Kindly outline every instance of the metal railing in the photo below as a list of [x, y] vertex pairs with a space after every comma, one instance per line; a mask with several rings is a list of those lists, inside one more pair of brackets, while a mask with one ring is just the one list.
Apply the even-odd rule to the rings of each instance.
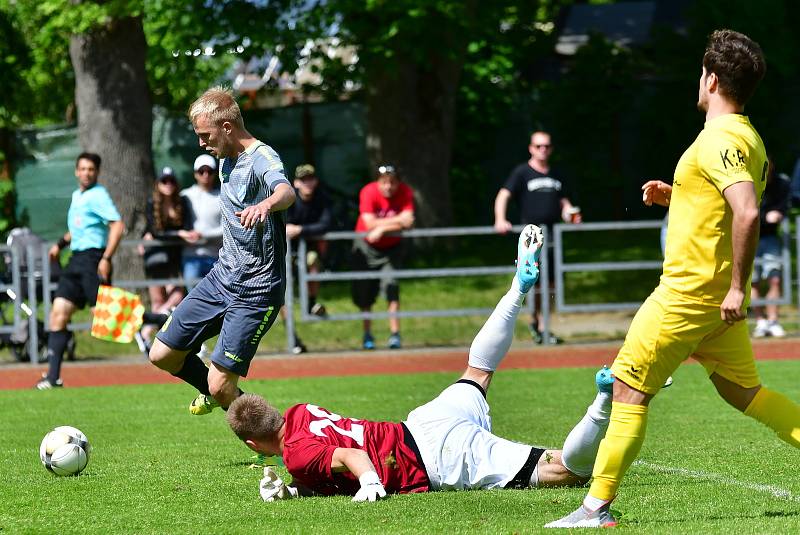
[[0, 327], [0, 333], [9, 334], [17, 331], [22, 327], [21, 284], [21, 272], [20, 259], [15, 249], [6, 245], [0, 246], [0, 254], [5, 258], [10, 258], [9, 265], [5, 266], [11, 268], [11, 278], [8, 284], [0, 282], [0, 291], [13, 303], [12, 324], [5, 324], [8, 318], [3, 317], [3, 323]]
[[587, 303], [567, 304], [565, 299], [564, 278], [565, 274], [571, 272], [600, 271], [619, 271], [653, 269], [658, 269], [662, 267], [663, 261], [593, 262], [565, 263], [563, 256], [563, 235], [567, 232], [578, 232], [661, 228], [661, 221], [636, 221], [634, 222], [618, 222], [584, 223], [578, 225], [558, 224], [554, 225], [556, 307], [558, 311], [564, 312], [585, 311], [615, 311], [636, 308], [642, 303], [638, 302]]
[[[51, 244], [44, 244], [40, 253], [43, 261], [42, 284], [43, 310], [45, 329], [49, 331], [49, 319], [53, 295], [58, 285], [51, 282], [50, 267], [47, 256]], [[154, 279], [112, 280], [114, 286], [130, 290], [143, 289], [152, 286], [183, 285], [187, 282], [181, 277], [176, 278]], [[122, 240], [118, 248], [132, 248], [142, 245], [146, 247], [152, 247], [165, 245], [170, 246], [176, 245], [176, 241], [146, 240]], [[92, 327], [90, 322], [77, 323], [68, 323], [68, 330], [88, 330]], [[34, 324], [30, 329], [29, 347], [38, 347], [38, 334]], [[39, 355], [34, 351], [31, 355], [32, 362], [38, 362]], [[31, 304], [36, 305], [35, 293]], [[28, 255], [32, 254], [29, 247]], [[33, 283], [35, 289], [35, 280]], [[36, 310], [35, 306], [31, 307]]]
[[[323, 319], [308, 312], [308, 282], [335, 282], [391, 278], [399, 279], [453, 277], [511, 274], [515, 269], [513, 265], [404, 269], [380, 271], [348, 271], [309, 273], [305, 260], [309, 245], [300, 237], [297, 255], [297, 282], [299, 295], [295, 295], [291, 242], [287, 241], [286, 270], [287, 283], [286, 300], [286, 341], [289, 352], [294, 346], [295, 307], [299, 306], [297, 318], [300, 322], [351, 321], [369, 319], [487, 315], [493, 308], [472, 308], [417, 310], [404, 310], [396, 313], [382, 312], [365, 312], [330, 314]], [[565, 277], [566, 273], [606, 271], [661, 270], [662, 260], [642, 260], [607, 262], [564, 262], [564, 234], [568, 232], [619, 231], [662, 228], [662, 221], [650, 221], [584, 223], [580, 225], [555, 224], [552, 240], [545, 236], [547, 245], [554, 248], [554, 266], [548, 265], [548, 254], [540, 256], [540, 281], [547, 281], [550, 268], [554, 270], [555, 310], [559, 312], [584, 312], [629, 310], [639, 307], [640, 302], [584, 303], [566, 302]], [[37, 296], [37, 283], [42, 285], [42, 307], [44, 323], [48, 327], [52, 298], [56, 285], [52, 283], [48, 256], [49, 243], [38, 249], [30, 244], [24, 252], [26, 266], [42, 265], [40, 274], [29, 268], [22, 274], [22, 251], [8, 246], [0, 246], [0, 253], [9, 257], [11, 282], [0, 284], [0, 292], [13, 292], [13, 323], [0, 325], [0, 333], [12, 333], [23, 327], [24, 321], [23, 284], [27, 284], [27, 298], [33, 320], [28, 322], [28, 352], [34, 365], [39, 362], [37, 316], [40, 306]], [[792, 279], [791, 238], [788, 219], [782, 222], [782, 296], [777, 299], [758, 299], [751, 302], [755, 305], [773, 304], [784, 305], [794, 304], [792, 297], [793, 280], [800, 288], [800, 269]], [[450, 228], [418, 229], [396, 233], [404, 238], [430, 238], [469, 237], [496, 235], [494, 227], [456, 227]], [[167, 279], [115, 280], [113, 285], [129, 289], [140, 289], [155, 285], [185, 284], [182, 278]], [[544, 340], [548, 340], [552, 313], [550, 299], [541, 299]], [[331, 232], [317, 238], [329, 241], [362, 239], [367, 233], [345, 232]], [[172, 245], [174, 242], [123, 240], [121, 247], [143, 245]], [[800, 215], [795, 221], [794, 243], [800, 252]], [[88, 330], [90, 323], [70, 323], [71, 330]], [[528, 309], [534, 313], [533, 299], [528, 299]], [[524, 227], [516, 225], [511, 232], [518, 233]], [[535, 291], [542, 295], [541, 285], [537, 284]], [[800, 309], [800, 291], [795, 305]]]
[[[389, 278], [400, 279], [450, 277], [463, 277], [514, 273], [515, 269], [513, 265], [446, 268], [404, 269], [310, 273], [305, 262], [308, 250], [306, 239], [300, 237], [298, 241], [297, 262], [299, 302], [299, 320], [304, 322], [327, 321], [346, 321], [370, 319], [429, 317], [454, 317], [489, 314], [494, 308], [473, 308], [414, 310], [395, 312], [365, 312], [330, 314], [323, 318], [309, 313], [308, 282], [322, 282], [368, 280]], [[406, 239], [416, 238], [471, 237], [477, 236], [498, 235], [492, 226], [476, 227], [452, 227], [425, 229], [417, 229], [393, 233]], [[288, 241], [286, 260], [287, 283], [286, 306], [287, 350], [291, 351], [295, 344], [294, 331], [294, 276], [291, 263], [292, 259], [291, 241]], [[367, 232], [336, 231], [327, 233], [314, 239], [329, 241], [363, 239]], [[542, 299], [542, 329], [545, 341], [549, 340], [550, 316], [550, 299]], [[546, 254], [542, 254], [540, 261], [540, 280], [548, 280], [549, 267]], [[512, 233], [519, 233], [524, 227], [520, 225], [512, 228]], [[533, 299], [528, 299], [528, 308], [533, 313]], [[537, 283], [535, 292], [542, 292]], [[549, 240], [545, 237], [545, 243], [549, 244]]]
[[[646, 221], [584, 223], [580, 225], [558, 224], [554, 226], [556, 309], [560, 312], [582, 312], [615, 311], [637, 309], [642, 302], [583, 303], [579, 302], [566, 303], [565, 294], [565, 274], [575, 272], [662, 270], [663, 260], [648, 260], [605, 262], [565, 262], [563, 255], [564, 234], [570, 232], [586, 232], [651, 229], [661, 229], [664, 223], [660, 221], [644, 220]], [[754, 298], [750, 304], [758, 306], [768, 304], [787, 305], [792, 304], [791, 283], [792, 285], [789, 220], [785, 218], [781, 221], [782, 239], [781, 263], [782, 267], [782, 290], [781, 297], [777, 299]], [[796, 220], [796, 243], [800, 252], [800, 216]], [[800, 287], [800, 272], [798, 272], [798, 284]], [[798, 295], [798, 306], [800, 309], [800, 295]], [[756, 258], [756, 266], [762, 261]]]

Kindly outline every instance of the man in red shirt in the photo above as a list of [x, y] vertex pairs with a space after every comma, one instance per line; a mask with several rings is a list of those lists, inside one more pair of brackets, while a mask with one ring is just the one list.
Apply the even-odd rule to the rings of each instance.
[[[356, 232], [368, 232], [365, 237], [354, 240], [352, 253], [353, 269], [358, 271], [379, 270], [392, 270], [401, 268], [405, 251], [405, 247], [401, 237], [386, 234], [411, 228], [414, 223], [413, 192], [409, 186], [402, 182], [394, 166], [390, 165], [380, 165], [377, 170], [377, 179], [363, 187], [359, 195], [359, 217], [355, 228]], [[352, 299], [362, 312], [370, 312], [379, 292], [379, 287], [383, 287], [388, 303], [388, 310], [390, 314], [399, 312], [399, 287], [397, 281], [389, 276], [381, 279], [366, 279], [352, 281]], [[392, 315], [389, 319], [391, 332], [388, 344], [389, 349], [399, 349], [401, 345], [399, 318]], [[364, 332], [363, 341], [363, 349], [375, 349], [375, 343], [371, 331], [371, 320], [365, 319], [363, 323]]]
[[370, 421], [343, 417], [313, 404], [295, 405], [282, 414], [259, 396], [251, 394], [241, 396], [229, 406], [227, 417], [233, 431], [253, 450], [268, 455], [281, 455], [293, 482], [287, 486], [269, 466], [260, 485], [262, 499], [272, 501], [312, 494], [339, 494], [354, 495], [353, 501], [374, 501], [390, 493], [407, 493], [454, 489], [484, 489], [574, 485], [586, 482], [590, 476], [598, 446], [605, 433], [610, 413], [613, 378], [605, 367], [596, 375], [598, 394], [584, 417], [567, 437], [563, 450], [547, 450], [510, 441], [493, 434], [486, 395], [494, 372], [510, 346], [516, 321], [526, 294], [538, 277], [538, 258], [542, 242], [541, 229], [529, 224], [519, 238], [517, 272], [511, 286], [474, 340], [470, 350], [467, 369], [458, 381], [444, 390], [437, 398], [413, 410], [402, 423]]

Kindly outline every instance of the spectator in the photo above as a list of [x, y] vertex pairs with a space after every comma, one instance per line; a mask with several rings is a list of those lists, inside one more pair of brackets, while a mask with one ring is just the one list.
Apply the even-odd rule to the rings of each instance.
[[[286, 237], [292, 241], [292, 250], [297, 254], [299, 237], [305, 238], [307, 245], [306, 265], [309, 273], [317, 273], [321, 272], [322, 260], [326, 254], [328, 245], [325, 240], [315, 239], [329, 230], [332, 222], [331, 201], [320, 185], [320, 181], [313, 165], [303, 164], [296, 168], [293, 183], [296, 195], [295, 203], [287, 209]], [[320, 285], [319, 281], [309, 281], [308, 286], [308, 313], [323, 317], [327, 316], [325, 307], [317, 301]], [[299, 354], [307, 350], [305, 346], [295, 332], [295, 345], [292, 352]], [[282, 308], [282, 314], [285, 319], [285, 310]]]
[[217, 160], [209, 154], [202, 154], [195, 159], [193, 167], [196, 184], [182, 191], [181, 195], [190, 202], [190, 218], [193, 230], [199, 234], [200, 242], [183, 248], [183, 278], [188, 289], [193, 288], [197, 282], [210, 272], [219, 255], [219, 251], [222, 245], [222, 226], [219, 196], [220, 192], [217, 180]]
[[[199, 233], [191, 229], [190, 202], [179, 194], [177, 179], [171, 167], [164, 167], [154, 186], [153, 193], [146, 206], [146, 226], [142, 238], [147, 240], [171, 241], [175, 244], [141, 247], [140, 252], [144, 257], [144, 266], [145, 274], [148, 279], [176, 279], [180, 277], [182, 244], [178, 243], [178, 239], [191, 243], [199, 240]], [[155, 285], [148, 287], [152, 312], [159, 314], [167, 313], [179, 303], [185, 295], [184, 287], [174, 283], [165, 285]], [[144, 339], [148, 341], [154, 328], [150, 326], [143, 330]]]
[[[570, 202], [569, 195], [570, 191], [569, 184], [556, 172], [552, 171], [549, 161], [553, 149], [550, 134], [543, 131], [536, 131], [531, 136], [529, 147], [530, 159], [526, 162], [515, 167], [496, 197], [494, 203], [495, 229], [498, 233], [505, 234], [513, 227], [507, 216], [508, 201], [513, 198], [519, 206], [522, 224], [535, 224], [547, 227], [549, 237], [552, 233], [552, 225], [560, 221], [578, 223], [582, 221], [580, 210]], [[536, 343], [543, 344], [544, 338], [540, 327], [542, 323], [541, 310], [541, 291], [534, 294], [535, 312], [530, 325], [530, 332]], [[554, 281], [553, 256], [553, 248], [548, 246], [549, 282], [551, 289]], [[560, 338], [550, 335], [548, 343], [561, 343]]]
[[72, 335], [67, 326], [74, 312], [85, 307], [95, 305], [98, 289], [101, 282], [110, 283], [112, 271], [112, 257], [117, 248], [125, 228], [119, 213], [106, 189], [97, 183], [101, 161], [97, 154], [85, 152], [79, 155], [76, 161], [75, 175], [78, 180], [78, 189], [73, 192], [68, 215], [68, 232], [48, 251], [51, 261], [57, 261], [62, 250], [68, 245], [72, 248], [72, 255], [59, 280], [49, 320], [48, 351], [48, 372], [36, 385], [36, 389], [43, 390], [64, 386], [59, 376], [63, 355]]
[[800, 158], [798, 158], [795, 163], [791, 179], [791, 192], [792, 206], [800, 206]]
[[[385, 234], [412, 228], [414, 220], [413, 192], [409, 186], [402, 182], [394, 166], [390, 165], [381, 165], [377, 170], [377, 179], [362, 188], [359, 197], [359, 214], [355, 231], [368, 233], [365, 238], [355, 238], [352, 251], [353, 269], [360, 271], [367, 270], [378, 270], [387, 271], [401, 268], [405, 251], [405, 243], [400, 236], [389, 236]], [[386, 275], [383, 279], [354, 280], [352, 284], [352, 301], [364, 312], [370, 312], [379, 292], [379, 287], [383, 287], [388, 302], [390, 333], [388, 346], [391, 350], [401, 348], [400, 325], [399, 318], [395, 315], [399, 310], [399, 287], [397, 281]], [[375, 348], [374, 338], [371, 332], [371, 320], [365, 319], [363, 323], [363, 348], [370, 350]]]
[[[760, 234], [753, 273], [751, 295], [752, 299], [758, 299], [761, 295], [759, 286], [764, 281], [768, 282], [767, 299], [779, 299], [781, 295], [782, 261], [782, 244], [777, 230], [787, 211], [790, 198], [790, 179], [784, 174], [775, 172], [774, 163], [771, 158], [769, 162], [767, 182], [760, 211]], [[752, 306], [757, 320], [753, 336], [757, 338], [768, 336], [783, 337], [786, 333], [778, 321], [778, 304], [769, 304], [765, 306]]]

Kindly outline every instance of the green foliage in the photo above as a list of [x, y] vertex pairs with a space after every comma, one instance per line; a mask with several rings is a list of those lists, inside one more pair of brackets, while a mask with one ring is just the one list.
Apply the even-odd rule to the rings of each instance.
[[[0, 235], [4, 235], [13, 225], [15, 220], [13, 211], [14, 201], [14, 187], [13, 182], [7, 179], [0, 179], [0, 208]], [[3, 157], [1, 152], [0, 155], [0, 164], [2, 163]]]
[[[147, 65], [154, 102], [167, 108], [183, 111], [202, 91], [219, 82], [238, 57], [245, 61], [251, 56], [260, 56], [266, 51], [274, 50], [277, 44], [274, 27], [281, 14], [281, 2], [253, 2], [245, 0], [229, 0], [222, 2], [209, 2], [202, 0], [145, 0], [143, 15], [144, 30], [149, 45]], [[243, 53], [236, 52], [235, 48], [240, 46]]]
[[[260, 471], [247, 468], [253, 454], [228, 430], [221, 410], [204, 417], [190, 417], [186, 409], [193, 390], [182, 384], [66, 389], [43, 392], [25, 390], [0, 392], [0, 418], [8, 428], [0, 449], [6, 468], [0, 486], [4, 506], [0, 510], [0, 529], [15, 533], [381, 533], [542, 533], [541, 525], [571, 511], [585, 495], [586, 488], [504, 491], [448, 492], [395, 496], [375, 504], [354, 504], [347, 497], [313, 498], [266, 504], [257, 496]], [[699, 365], [683, 365], [675, 375], [675, 384], [651, 403], [647, 439], [635, 465], [629, 470], [614, 505], [623, 529], [632, 533], [796, 533], [800, 528], [795, 454], [770, 431], [724, 404], [717, 396]], [[594, 395], [593, 368], [548, 370], [501, 370], [494, 378], [489, 395], [495, 432], [514, 441], [559, 447]], [[430, 400], [457, 377], [452, 373], [245, 381], [243, 389], [263, 395], [281, 409], [300, 402], [312, 402], [342, 415], [381, 420], [402, 420], [413, 407]], [[94, 448], [87, 469], [77, 478], [58, 478], [44, 470], [38, 458], [39, 441], [50, 428], [63, 424], [76, 426], [86, 433]], [[796, 378], [800, 368], [797, 361], [764, 362], [760, 367], [765, 384], [795, 400], [800, 399]], [[224, 506], [209, 505], [223, 499]]]
[[112, 0], [101, 2], [88, 1], [72, 2], [65, 0], [3, 0], [0, 4], [0, 16], [6, 16], [15, 21], [15, 27], [25, 38], [25, 45], [30, 61], [20, 73], [26, 82], [20, 89], [19, 96], [24, 104], [19, 109], [17, 125], [21, 122], [62, 122], [66, 119], [72, 119], [74, 78], [69, 53], [69, 38], [71, 34], [84, 32], [90, 28], [112, 24], [114, 19], [126, 16], [140, 16], [142, 8], [141, 1]]
[[[491, 219], [490, 200], [513, 165], [527, 159], [525, 134], [532, 128], [546, 128], [554, 134], [553, 163], [576, 184], [576, 201], [583, 207], [586, 220], [657, 218], [664, 210], [643, 208], [638, 189], [645, 180], [653, 178], [670, 179], [678, 158], [702, 127], [703, 117], [695, 108], [701, 61], [707, 35], [716, 28], [730, 27], [746, 33], [763, 45], [769, 66], [767, 76], [746, 110], [782, 169], [789, 169], [800, 149], [795, 132], [800, 113], [789, 105], [800, 87], [796, 66], [800, 59], [800, 37], [786, 25], [776, 25], [775, 20], [794, 20], [800, 17], [800, 3], [779, 0], [757, 3], [740, 0], [723, 3], [706, 0], [687, 4], [685, 28], [679, 32], [655, 24], [651, 43], [633, 49], [617, 46], [596, 34], [572, 57], [560, 58], [557, 70], [551, 61], [554, 41], [532, 27], [519, 32], [534, 41], [527, 43], [518, 35], [500, 54], [504, 61], [491, 62], [470, 56], [465, 67], [459, 99], [458, 135], [454, 150], [454, 194], [462, 222]], [[480, 83], [488, 65], [494, 65], [494, 85]], [[518, 162], [507, 162], [510, 152], [503, 144], [518, 146]], [[505, 156], [505, 166], [486, 160], [487, 153]], [[505, 35], [501, 32], [491, 46], [499, 47]], [[520, 43], [521, 55], [514, 55], [513, 43]], [[556, 11], [550, 11], [543, 20], [555, 20]], [[486, 173], [500, 169], [500, 177]], [[470, 46], [470, 54], [481, 48]]]
[[[395, 73], [402, 62], [417, 64], [433, 78], [442, 58], [463, 63], [456, 105], [457, 115], [451, 178], [457, 223], [485, 223], [491, 219], [490, 200], [513, 164], [526, 158], [524, 133], [541, 126], [555, 133], [554, 162], [577, 183], [577, 198], [588, 219], [655, 217], [659, 211], [644, 211], [638, 199], [638, 187], [646, 178], [671, 176], [676, 161], [703, 122], [693, 107], [700, 61], [707, 33], [725, 25], [746, 32], [762, 44], [769, 63], [768, 75], [748, 109], [780, 168], [786, 169], [800, 149], [795, 133], [799, 113], [787, 105], [799, 90], [800, 34], [779, 21], [800, 20], [800, 4], [786, 0], [716, 2], [705, 0], [687, 4], [685, 28], [678, 32], [655, 25], [651, 42], [634, 50], [617, 46], [596, 35], [572, 58], [553, 58], [559, 16], [572, 0], [504, 0], [493, 2], [450, 0], [223, 0], [140, 0], [134, 1], [0, 0], [0, 58], [4, 59], [0, 88], [7, 97], [0, 105], [0, 126], [74, 120], [73, 95], [74, 80], [69, 57], [69, 35], [126, 16], [141, 16], [148, 44], [148, 76], [155, 103], [180, 112], [204, 89], [222, 79], [238, 57], [243, 60], [269, 52], [279, 56], [284, 71], [293, 72], [301, 63], [322, 76], [320, 91], [334, 99], [348, 86], [370, 90], [368, 72]], [[329, 57], [327, 45], [353, 46], [359, 61], [348, 66], [338, 57]]]
[[[20, 73], [28, 83], [25, 93], [25, 103], [32, 104], [21, 121], [54, 122], [74, 120], [73, 99], [74, 78], [69, 53], [69, 36], [93, 28], [110, 27], [114, 20], [124, 17], [141, 17], [148, 43], [148, 76], [155, 103], [171, 109], [183, 109], [202, 91], [217, 82], [237, 56], [228, 52], [229, 46], [239, 44], [246, 38], [253, 50], [261, 51], [274, 47], [269, 29], [279, 14], [274, 3], [256, 3], [243, 0], [220, 2], [169, 0], [116, 0], [103, 2], [87, 1], [75, 3], [64, 0], [18, 0], [14, 2], [3, 0], [0, 4], [0, 15], [12, 19], [22, 35], [26, 36], [25, 51], [31, 56], [31, 64]], [[209, 48], [216, 52], [213, 56], [203, 54]]]
[[[26, 104], [25, 97], [28, 93], [27, 88], [28, 82], [24, 74], [30, 63], [30, 51], [27, 46], [23, 35], [19, 28], [17, 19], [14, 15], [3, 9], [7, 1], [1, 0], [0, 5], [0, 58], [0, 94], [4, 95], [0, 103], [0, 128], [7, 128], [18, 124], [26, 118], [30, 112]], [[4, 160], [4, 155], [0, 153], [0, 161]]]

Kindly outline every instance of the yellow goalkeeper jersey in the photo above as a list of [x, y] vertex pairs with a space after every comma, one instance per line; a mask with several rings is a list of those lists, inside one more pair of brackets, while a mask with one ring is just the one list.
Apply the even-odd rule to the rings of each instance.
[[[746, 116], [738, 114], [727, 114], [708, 121], [694, 142], [683, 154], [676, 167], [670, 204], [665, 256], [661, 284], [691, 301], [711, 305], [721, 304], [730, 287], [732, 272], [732, 211], [723, 194], [724, 189], [737, 182], [753, 182], [759, 206], [766, 185], [767, 157], [763, 141]], [[748, 301], [750, 292], [748, 283], [746, 294]]]

